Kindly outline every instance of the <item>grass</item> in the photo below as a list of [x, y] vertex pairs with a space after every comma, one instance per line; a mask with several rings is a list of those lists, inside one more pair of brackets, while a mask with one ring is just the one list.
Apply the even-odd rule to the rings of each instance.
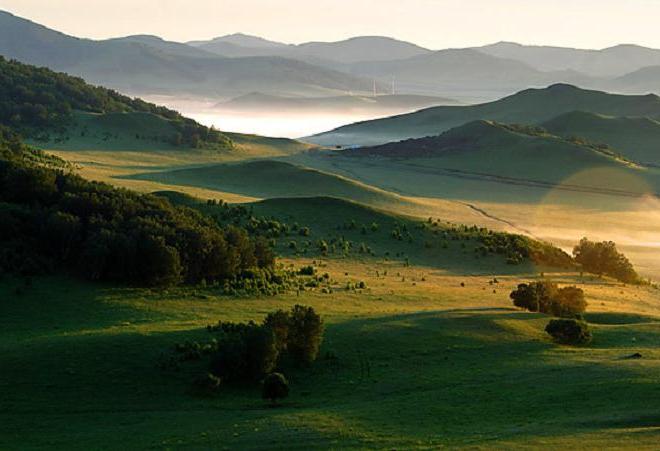
[[398, 196], [337, 175], [274, 160], [256, 160], [237, 164], [211, 165], [200, 167], [134, 175], [129, 178], [150, 180], [173, 185], [186, 185], [250, 196], [257, 198], [288, 197], [334, 196], [374, 205], [387, 205], [403, 201]]
[[[0, 445], [1, 449], [208, 448], [249, 449], [370, 448], [425, 449], [445, 446], [494, 448], [635, 446], [652, 448], [660, 435], [660, 420], [654, 407], [660, 399], [656, 381], [660, 374], [660, 355], [655, 348], [660, 332], [657, 290], [623, 286], [607, 281], [582, 281], [573, 274], [553, 274], [560, 281], [585, 283], [595, 338], [589, 347], [569, 348], [552, 344], [542, 331], [548, 317], [512, 310], [507, 293], [519, 282], [535, 274], [485, 276], [452, 275], [427, 267], [406, 267], [394, 261], [328, 260], [316, 263], [341, 286], [348, 280], [365, 280], [368, 288], [361, 293], [336, 290], [333, 295], [310, 292], [257, 299], [235, 299], [219, 296], [210, 289], [173, 289], [166, 292], [90, 285], [65, 278], [38, 279], [18, 297], [13, 291], [22, 281], [5, 277], [0, 284], [0, 313], [4, 320], [0, 358], [3, 410], [0, 416]], [[193, 364], [177, 372], [163, 372], [155, 367], [160, 352], [186, 339], [206, 338], [205, 325], [220, 320], [261, 319], [268, 311], [298, 303], [310, 304], [326, 318], [327, 331], [321, 354], [331, 351], [338, 360], [321, 359], [310, 369], [289, 373], [293, 393], [279, 409], [268, 408], [254, 389], [225, 389], [215, 398], [196, 398], [187, 393], [192, 377], [203, 369]], [[311, 259], [294, 259], [283, 263], [299, 265], [311, 263]], [[642, 360], [622, 359], [633, 352], [642, 352]], [[488, 282], [495, 276], [501, 281], [495, 288]]]

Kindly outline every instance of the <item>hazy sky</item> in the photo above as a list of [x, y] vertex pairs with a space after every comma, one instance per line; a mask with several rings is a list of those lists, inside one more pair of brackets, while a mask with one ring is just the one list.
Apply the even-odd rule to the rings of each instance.
[[600, 48], [619, 43], [636, 43], [660, 48], [660, 35], [658, 24], [660, 17], [660, 0], [0, 0], [0, 8], [72, 35], [94, 38], [104, 38], [132, 34], [155, 34], [173, 40], [183, 41], [207, 38], [237, 32], [261, 35], [270, 39], [294, 43], [312, 40], [337, 40], [358, 35], [385, 35], [411, 41], [430, 48], [462, 47], [506, 40], [532, 44], [547, 44], [591, 48]]

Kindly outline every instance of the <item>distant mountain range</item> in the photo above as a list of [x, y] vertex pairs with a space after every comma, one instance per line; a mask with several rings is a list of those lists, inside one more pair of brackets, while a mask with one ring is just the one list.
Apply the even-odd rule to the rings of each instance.
[[156, 36], [140, 35], [97, 41], [69, 36], [0, 10], [0, 55], [82, 77], [87, 81], [137, 95], [184, 95], [226, 100], [255, 92], [282, 97], [338, 97], [352, 95], [366, 95], [375, 91], [381, 94], [412, 94], [450, 98], [472, 103], [496, 99], [524, 89], [562, 83], [623, 93], [660, 92], [660, 50], [633, 45], [621, 45], [601, 50], [589, 50], [541, 46], [531, 46], [502, 42], [481, 47], [433, 51], [408, 42], [380, 36], [362, 36], [335, 42], [311, 42], [293, 45], [238, 33], [209, 40], [184, 43], [170, 42]]

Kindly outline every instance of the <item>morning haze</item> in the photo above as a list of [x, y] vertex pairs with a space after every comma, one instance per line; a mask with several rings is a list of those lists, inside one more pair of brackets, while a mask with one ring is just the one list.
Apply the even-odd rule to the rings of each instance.
[[307, 449], [657, 449], [660, 437], [660, 47], [655, 25], [660, 9], [656, 1], [254, 1], [0, 0], [0, 450], [190, 449], [275, 450]]

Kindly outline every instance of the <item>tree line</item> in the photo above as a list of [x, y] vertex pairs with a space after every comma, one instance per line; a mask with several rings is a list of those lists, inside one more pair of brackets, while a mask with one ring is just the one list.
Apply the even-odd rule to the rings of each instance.
[[0, 264], [0, 271], [29, 275], [49, 272], [63, 268], [73, 271], [91, 280], [105, 280], [152, 286], [219, 281], [235, 278], [251, 268], [273, 269], [275, 255], [266, 239], [251, 237], [245, 229], [237, 226], [220, 226], [216, 221], [190, 208], [173, 205], [166, 199], [115, 188], [102, 183], [91, 182], [66, 171], [36, 164], [25, 156], [31, 153], [10, 131], [0, 128]]

